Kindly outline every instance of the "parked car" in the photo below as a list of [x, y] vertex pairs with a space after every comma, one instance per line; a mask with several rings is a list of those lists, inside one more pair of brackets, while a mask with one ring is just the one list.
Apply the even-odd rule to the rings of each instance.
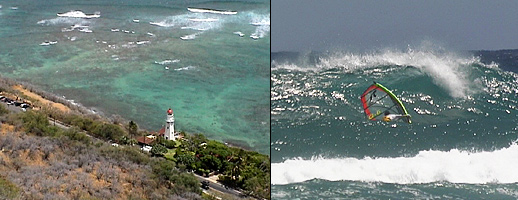
[[205, 190], [209, 189], [209, 181], [201, 181], [201, 188], [203, 189], [207, 189]]

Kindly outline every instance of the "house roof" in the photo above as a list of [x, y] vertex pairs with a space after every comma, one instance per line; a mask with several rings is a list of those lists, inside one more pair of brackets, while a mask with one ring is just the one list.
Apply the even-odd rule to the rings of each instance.
[[135, 139], [137, 140], [139, 144], [143, 144], [150, 145], [154, 140], [155, 142], [156, 136], [155, 138], [147, 136], [140, 136]]
[[165, 132], [165, 126], [161, 128], [158, 132], [158, 134], [159, 136], [163, 136]]

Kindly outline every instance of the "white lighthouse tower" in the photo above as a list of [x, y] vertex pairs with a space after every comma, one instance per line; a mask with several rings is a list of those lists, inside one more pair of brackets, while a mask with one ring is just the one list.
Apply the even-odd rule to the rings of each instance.
[[166, 124], [164, 135], [165, 139], [168, 140], [173, 140], [173, 141], [177, 139], [178, 135], [175, 134], [174, 123], [174, 116], [173, 111], [170, 107], [167, 111]]

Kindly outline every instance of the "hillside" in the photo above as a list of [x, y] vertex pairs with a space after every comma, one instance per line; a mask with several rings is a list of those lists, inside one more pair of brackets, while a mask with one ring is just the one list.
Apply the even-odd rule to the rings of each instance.
[[[270, 162], [268, 156], [254, 152], [227, 146], [222, 143], [207, 139], [201, 134], [187, 135], [182, 132], [184, 138], [177, 142], [159, 139], [155, 142], [150, 153], [141, 152], [135, 137], [149, 135], [148, 131], [138, 129], [138, 125], [131, 121], [127, 122], [119, 116], [109, 118], [93, 114], [86, 109], [75, 105], [44, 92], [34, 90], [0, 78], [0, 96], [29, 103], [33, 108], [21, 113], [20, 107], [0, 102], [0, 185], [7, 189], [0, 190], [0, 199], [213, 199], [215, 194], [209, 191], [209, 195], [202, 194], [201, 185], [193, 173], [204, 176], [213, 175], [220, 178], [220, 184], [240, 190], [242, 194], [262, 198], [269, 198], [269, 186]], [[48, 120], [57, 121], [60, 126], [55, 126]], [[227, 199], [236, 197], [222, 195]]]

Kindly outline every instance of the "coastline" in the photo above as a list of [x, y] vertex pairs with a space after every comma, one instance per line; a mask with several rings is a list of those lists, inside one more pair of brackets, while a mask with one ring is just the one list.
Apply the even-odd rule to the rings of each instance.
[[[204, 158], [197, 161], [204, 167], [197, 167], [185, 163], [166, 156], [162, 153], [157, 153], [151, 152], [151, 157], [165, 157], [160, 162], [160, 168], [153, 168], [153, 173], [161, 174], [160, 170], [167, 170], [162, 166], [168, 162], [176, 163], [180, 166], [183, 166], [183, 170], [188, 169], [193, 170], [201, 182], [207, 181], [212, 182], [210, 188], [226, 194], [230, 194], [241, 198], [247, 196], [253, 198], [266, 197], [264, 192], [270, 190], [268, 186], [270, 181], [262, 182], [270, 175], [270, 170], [265, 168], [261, 168], [259, 163], [269, 163], [270, 159], [268, 155], [264, 155], [256, 151], [250, 150], [236, 142], [222, 142], [210, 139], [200, 134], [203, 137], [198, 137], [196, 133], [189, 133], [191, 139], [185, 141], [189, 143], [203, 142], [205, 144], [209, 144], [210, 148], [203, 148], [196, 150], [200, 145], [195, 145], [195, 150], [187, 154], [192, 156], [195, 152]], [[123, 131], [125, 122], [121, 116], [117, 116], [109, 118], [93, 113], [86, 115], [81, 112], [89, 109], [76, 104], [72, 104], [66, 100], [41, 90], [37, 90], [26, 85], [9, 79], [4, 79], [0, 77], [0, 90], [1, 94], [11, 99], [6, 105], [12, 104], [15, 100], [18, 102], [25, 102], [30, 105], [36, 112], [29, 112], [15, 111], [20, 112], [21, 116], [41, 116], [50, 117], [49, 120], [57, 120], [65, 126], [68, 127], [76, 126], [79, 130], [83, 130], [83, 136], [73, 136], [73, 138], [81, 142], [91, 143], [89, 138], [99, 139], [104, 141], [105, 145], [110, 146], [129, 145], [134, 146], [137, 142], [134, 134], [118, 137], [125, 134], [116, 130]], [[234, 180], [225, 170], [224, 174], [221, 167], [213, 169], [212, 167], [206, 164], [204, 159], [221, 159], [214, 156], [212, 151], [231, 153], [228, 155], [239, 155], [248, 157], [247, 162], [250, 164], [224, 159], [220, 162], [225, 162], [240, 163], [242, 169], [260, 175], [261, 179], [251, 179], [245, 175], [244, 180]], [[44, 122], [42, 126], [31, 126], [38, 123], [38, 117], [23, 118], [26, 119], [36, 119], [35, 123], [29, 122], [31, 124], [29, 132], [36, 131], [36, 136], [48, 136], [55, 137], [58, 132], [52, 132], [56, 127], [48, 129]], [[2, 126], [2, 133], [6, 133], [16, 127], [21, 127], [21, 125], [9, 126]], [[169, 147], [169, 144], [162, 142], [153, 144], [153, 146], [165, 148], [180, 148], [178, 147]], [[140, 129], [138, 134], [148, 134], [153, 132], [144, 129]], [[60, 132], [61, 136], [70, 137], [69, 132]], [[256, 185], [252, 187], [245, 184], [247, 182], [254, 182]], [[257, 167], [245, 168], [244, 166], [249, 164]], [[73, 121], [83, 124], [78, 126], [77, 123], [71, 123], [71, 115]], [[54, 98], [63, 102], [56, 102], [51, 100]], [[92, 123], [88, 126], [82, 126], [86, 123]], [[226, 188], [225, 184], [231, 186], [231, 188]], [[192, 139], [197, 137], [202, 140]], [[237, 159], [234, 156], [229, 159]], [[16, 107], [11, 105], [11, 109]], [[182, 150], [181, 152], [190, 152]], [[200, 187], [195, 185], [194, 188]], [[21, 121], [18, 123], [25, 123]], [[134, 149], [140, 149], [136, 147]]]
[[[96, 118], [121, 124], [127, 124], [130, 120], [125, 119], [123, 116], [106, 116], [101, 112], [97, 112], [78, 103], [72, 102], [71, 101], [52, 93], [47, 92], [27, 83], [18, 81], [0, 76], [0, 87], [7, 86], [14, 91], [8, 92], [9, 93], [19, 93], [26, 96], [35, 101], [30, 103], [36, 104], [37, 107], [48, 106], [61, 112], [66, 113], [74, 113], [92, 116]], [[220, 142], [227, 146], [241, 149], [247, 151], [259, 152], [254, 150], [249, 146], [247, 144], [237, 140], [225, 140]], [[153, 130], [141, 129], [148, 132], [156, 132]], [[193, 133], [187, 133], [190, 134], [195, 134]]]

